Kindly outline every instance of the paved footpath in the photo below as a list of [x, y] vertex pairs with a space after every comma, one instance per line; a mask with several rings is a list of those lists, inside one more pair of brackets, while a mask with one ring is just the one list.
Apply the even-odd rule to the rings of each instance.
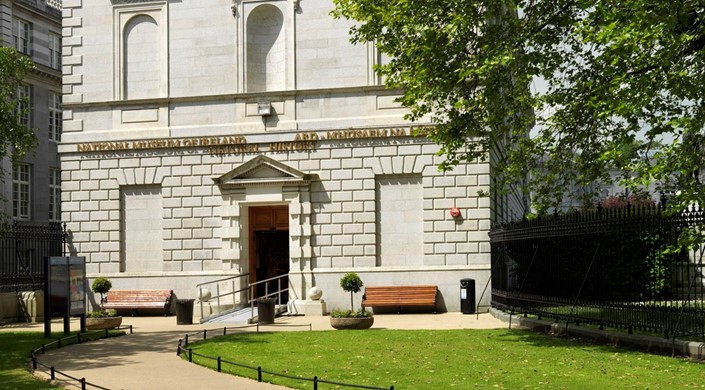
[[[221, 329], [225, 326], [238, 327], [242, 324], [198, 324], [198, 319], [194, 319], [195, 325], [176, 325], [176, 317], [125, 317], [122, 325], [133, 325], [133, 334], [75, 345], [52, 351], [38, 357], [38, 361], [77, 378], [85, 378], [87, 382], [109, 389], [202, 389], [207, 388], [249, 390], [272, 389], [286, 389], [282, 387], [216, 372], [185, 361], [176, 355], [178, 340], [188, 334], [207, 329]], [[487, 314], [475, 315], [465, 315], [458, 313], [437, 314], [403, 314], [376, 315], [373, 328], [385, 329], [475, 329], [506, 328], [507, 324]], [[297, 326], [262, 326], [259, 331], [275, 331], [318, 330], [331, 330], [328, 317], [284, 317], [276, 318], [276, 325], [301, 325]], [[43, 331], [43, 324], [14, 324], [0, 327], [0, 331]], [[70, 389], [81, 388], [77, 383], [59, 381], [58, 384]], [[61, 332], [64, 324], [59, 320], [52, 323], [52, 330]], [[71, 331], [75, 333], [79, 328], [78, 321], [72, 320]], [[35, 375], [48, 379], [48, 373], [36, 371]], [[256, 331], [255, 326], [245, 331]]]

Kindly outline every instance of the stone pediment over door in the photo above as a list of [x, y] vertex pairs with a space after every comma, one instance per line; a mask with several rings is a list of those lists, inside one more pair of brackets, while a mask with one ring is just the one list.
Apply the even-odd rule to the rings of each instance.
[[289, 166], [264, 155], [260, 155], [249, 161], [246, 162], [229, 172], [219, 177], [213, 178], [214, 182], [223, 190], [227, 190], [252, 186], [275, 185], [308, 185], [311, 181], [312, 175], [306, 174]]

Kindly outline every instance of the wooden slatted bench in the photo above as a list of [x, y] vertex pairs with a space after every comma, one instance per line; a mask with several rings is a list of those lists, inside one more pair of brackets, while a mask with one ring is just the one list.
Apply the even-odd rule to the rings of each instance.
[[156, 310], [163, 311], [165, 316], [170, 313], [171, 300], [173, 294], [172, 290], [159, 290], [153, 289], [151, 290], [112, 290], [107, 293], [105, 300], [102, 305], [102, 309], [131, 310], [134, 315], [139, 310]]
[[419, 286], [370, 286], [366, 287], [362, 302], [362, 307], [397, 307], [400, 314], [402, 306], [432, 306], [434, 309], [434, 313], [436, 313], [437, 286], [433, 285], [423, 285]]

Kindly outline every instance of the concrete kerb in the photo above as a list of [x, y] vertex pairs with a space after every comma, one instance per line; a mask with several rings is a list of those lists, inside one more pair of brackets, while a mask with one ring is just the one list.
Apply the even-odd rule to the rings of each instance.
[[[688, 341], [679, 339], [665, 338], [653, 336], [629, 334], [627, 333], [582, 327], [574, 324], [557, 323], [549, 321], [515, 315], [511, 317], [511, 326], [518, 328], [565, 337], [573, 337], [593, 340], [598, 343], [629, 347], [653, 353], [667, 355], [673, 354], [699, 360], [705, 359], [705, 343]], [[490, 312], [493, 316], [507, 323], [510, 323], [510, 315], [503, 311], [492, 308]]]

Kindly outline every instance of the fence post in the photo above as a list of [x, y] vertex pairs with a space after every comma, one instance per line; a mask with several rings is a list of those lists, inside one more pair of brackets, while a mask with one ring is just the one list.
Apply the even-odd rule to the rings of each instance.
[[133, 334], [133, 325], [129, 325], [130, 334]]
[[181, 355], [181, 351], [182, 339], [179, 339], [179, 341], [177, 347], [177, 356], [180, 356]]
[[35, 354], [33, 352], [32, 357], [32, 366], [33, 370], [36, 370], [37, 368], [37, 359]]
[[223, 334], [224, 336], [227, 335], [227, 327], [224, 327], [223, 330]]
[[44, 354], [45, 354], [45, 344], [42, 344], [41, 349], [41, 353]]
[[51, 380], [55, 380], [55, 369], [52, 365], [52, 367], [50, 367], [50, 376]]
[[188, 334], [186, 334], [184, 338], [184, 346], [187, 346], [189, 341], [188, 340]]
[[258, 382], [262, 382], [262, 371], [261, 366], [259, 366], [257, 367], [258, 375]]
[[314, 376], [313, 381], [313, 390], [317, 390], [318, 388], [318, 377], [316, 376]]
[[192, 350], [190, 347], [188, 350], [188, 360], [191, 364], [192, 360]]
[[82, 340], [81, 342], [81, 334], [79, 333], [77, 333], [77, 343], [80, 344], [81, 344]]
[[109, 329], [105, 328], [104, 331], [105, 338], [109, 337], [108, 336], [108, 330]]
[[207, 331], [205, 328], [203, 331], [203, 340], [206, 340], [207, 338]]
[[85, 378], [81, 378], [80, 383], [81, 381], [81, 388], [82, 390], [86, 390], [86, 382]]
[[57, 349], [61, 349], [61, 338], [59, 338], [57, 344]]
[[222, 372], [221, 365], [221, 358], [219, 355], [217, 358], [217, 372]]

